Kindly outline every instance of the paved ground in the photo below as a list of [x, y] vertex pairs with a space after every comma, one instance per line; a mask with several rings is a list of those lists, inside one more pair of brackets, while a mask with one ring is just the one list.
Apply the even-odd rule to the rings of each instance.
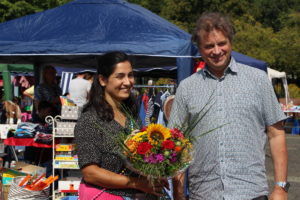
[[[295, 135], [287, 134], [287, 144], [289, 156], [288, 177], [288, 179], [291, 184], [291, 186], [289, 192], [289, 200], [300, 200], [300, 135]], [[271, 156], [269, 147], [267, 147], [266, 161], [266, 165], [269, 184], [269, 186], [270, 190], [273, 186], [274, 175], [273, 174], [273, 168]]]

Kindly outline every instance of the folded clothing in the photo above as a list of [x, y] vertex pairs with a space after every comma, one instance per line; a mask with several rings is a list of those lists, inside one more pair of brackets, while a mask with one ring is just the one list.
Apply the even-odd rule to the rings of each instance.
[[24, 122], [19, 124], [18, 123], [17, 129], [14, 133], [13, 137], [20, 138], [34, 138], [37, 132], [41, 132], [47, 134], [52, 134], [52, 126], [47, 124], [43, 126], [43, 125], [31, 123], [29, 122]]
[[52, 144], [52, 140], [53, 140], [52, 134], [43, 133], [41, 132], [37, 132], [35, 135], [34, 140], [36, 143], [47, 144]]

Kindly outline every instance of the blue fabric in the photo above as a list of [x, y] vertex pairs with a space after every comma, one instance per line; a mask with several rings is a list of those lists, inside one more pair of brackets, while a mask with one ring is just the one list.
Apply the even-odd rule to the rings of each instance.
[[146, 115], [144, 107], [144, 104], [142, 100], [141, 102], [139, 114], [139, 118], [140, 116], [141, 122], [143, 127], [146, 126], [146, 122], [145, 121]]
[[258, 60], [256, 59], [243, 54], [242, 54], [234, 51], [233, 50], [232, 55], [235, 59], [237, 62], [257, 68], [262, 70], [266, 72], [267, 74], [267, 63], [264, 61]]
[[294, 135], [295, 134], [299, 134], [300, 132], [299, 122], [297, 118], [294, 118], [292, 130], [292, 134]]
[[70, 82], [72, 79], [74, 74], [71, 72], [62, 72], [60, 84], [60, 88], [62, 89], [62, 95], [63, 95], [69, 92], [69, 88]]
[[[68, 62], [81, 67], [89, 68], [96, 60], [94, 56], [102, 54], [107, 51], [120, 50], [132, 55], [151, 56], [151, 60], [147, 62], [153, 66], [152, 58], [161, 58], [171, 57], [173, 61], [171, 63], [175, 64], [175, 58], [190, 56], [191, 35], [164, 19], [144, 8], [135, 4], [129, 3], [124, 0], [76, 0], [59, 7], [5, 22], [0, 24], [0, 62], [4, 59], [21, 62], [22, 59], [28, 61], [27, 55], [33, 58], [39, 54], [39, 63], [50, 62], [46, 56], [54, 55], [50, 60], [54, 63]], [[21, 60], [9, 57], [12, 55], [25, 55]], [[90, 56], [88, 60], [84, 60], [84, 56]], [[143, 63], [139, 63], [140, 67], [146, 67]], [[74, 59], [74, 55], [83, 57]], [[161, 63], [159, 59], [157, 63]]]

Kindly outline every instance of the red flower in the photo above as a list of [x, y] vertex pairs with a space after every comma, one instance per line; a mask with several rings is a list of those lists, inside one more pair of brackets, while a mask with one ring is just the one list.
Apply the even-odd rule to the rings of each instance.
[[172, 129], [170, 131], [172, 135], [173, 140], [175, 138], [179, 138], [183, 139], [184, 137], [183, 133], [178, 129], [176, 128]]
[[140, 143], [137, 149], [137, 153], [143, 155], [149, 152], [152, 148], [153, 147], [150, 143], [146, 142], [141, 142], [143, 143]]
[[142, 132], [146, 131], [148, 127], [146, 126], [144, 127], [141, 129], [140, 128], [140, 132]]
[[170, 150], [174, 148], [175, 146], [174, 142], [170, 140], [166, 140], [165, 142], [164, 140], [162, 144], [163, 148], [163, 149], [167, 149]]

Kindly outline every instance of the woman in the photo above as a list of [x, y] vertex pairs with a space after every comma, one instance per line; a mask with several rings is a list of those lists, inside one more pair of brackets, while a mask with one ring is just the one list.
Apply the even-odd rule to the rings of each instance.
[[124, 163], [120, 155], [116, 149], [117, 144], [113, 138], [117, 138], [119, 133], [128, 129], [130, 125], [130, 121], [120, 107], [127, 107], [136, 117], [138, 112], [131, 94], [134, 82], [133, 72], [132, 67], [127, 55], [121, 52], [111, 52], [102, 56], [99, 62], [97, 72], [91, 88], [88, 102], [84, 108], [80, 118], [75, 128], [75, 138], [79, 160], [79, 164], [83, 177], [79, 192], [79, 196], [80, 200], [105, 199], [112, 199], [116, 200], [120, 199], [152, 199], [156, 196], [161, 196], [162, 187], [167, 185], [166, 181], [155, 181], [154, 187], [145, 177], [138, 176], [124, 167]]
[[61, 89], [57, 83], [56, 76], [56, 70], [53, 66], [49, 65], [44, 67], [43, 72], [42, 80], [42, 84], [37, 85], [34, 89], [34, 101], [33, 116], [33, 120], [35, 123], [37, 119], [37, 115], [36, 111], [41, 101], [46, 101], [51, 103], [55, 106], [55, 110], [56, 114], [61, 112], [61, 108], [60, 95], [62, 95], [62, 93]]

